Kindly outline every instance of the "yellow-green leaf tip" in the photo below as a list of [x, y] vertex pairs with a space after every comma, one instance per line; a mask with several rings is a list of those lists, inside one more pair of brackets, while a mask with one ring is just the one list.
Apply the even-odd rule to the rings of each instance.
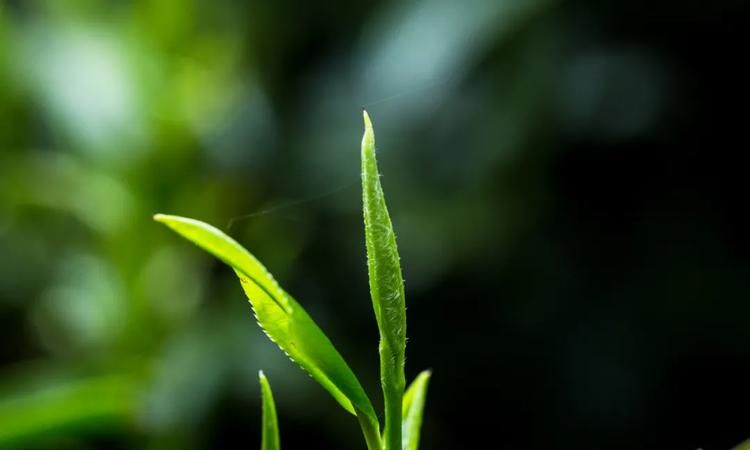
[[374, 133], [372, 123], [367, 111], [363, 109], [363, 116], [365, 129], [363, 137], [363, 141], [362, 144], [363, 148], [372, 148], [374, 145]]
[[366, 129], [371, 129], [372, 127], [371, 119], [370, 119], [369, 115], [365, 109], [363, 109], [363, 117]]

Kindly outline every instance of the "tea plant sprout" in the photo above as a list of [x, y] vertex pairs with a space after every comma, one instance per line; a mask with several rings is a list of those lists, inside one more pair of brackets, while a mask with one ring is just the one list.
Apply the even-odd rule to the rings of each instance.
[[[406, 321], [404, 287], [395, 236], [380, 181], [375, 152], [374, 131], [367, 112], [363, 111], [365, 127], [361, 149], [363, 208], [370, 293], [380, 336], [379, 350], [380, 374], [384, 403], [384, 426], [382, 434], [379, 418], [368, 397], [354, 373], [324, 333], [296, 300], [283, 289], [268, 271], [249, 251], [217, 228], [194, 219], [157, 213], [154, 218], [233, 268], [251, 305], [258, 323], [272, 341], [327, 391], [347, 411], [357, 418], [368, 450], [417, 450], [428, 382], [431, 375], [428, 370], [421, 373], [405, 391], [404, 363], [406, 339]], [[275, 405], [269, 382], [261, 371], [259, 375], [263, 402], [262, 435], [261, 450], [278, 450], [280, 445]]]

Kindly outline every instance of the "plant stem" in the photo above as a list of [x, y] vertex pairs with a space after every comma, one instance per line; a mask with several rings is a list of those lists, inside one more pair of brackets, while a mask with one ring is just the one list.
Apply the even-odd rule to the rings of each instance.
[[384, 434], [385, 446], [385, 450], [401, 450], [402, 446], [402, 406], [405, 383], [403, 360], [399, 361], [392, 350], [388, 348], [384, 341], [381, 341], [380, 350], [381, 376], [384, 398], [385, 422]]
[[371, 421], [366, 414], [362, 413], [360, 410], [356, 409], [357, 415], [367, 446], [368, 450], [382, 450], [383, 448], [380, 436], [379, 425]]

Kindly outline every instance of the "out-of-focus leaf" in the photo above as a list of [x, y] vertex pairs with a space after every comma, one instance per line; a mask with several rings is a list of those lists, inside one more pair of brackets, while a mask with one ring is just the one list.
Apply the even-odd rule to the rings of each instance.
[[419, 445], [420, 432], [428, 385], [431, 375], [431, 371], [427, 370], [420, 373], [407, 390], [404, 396], [403, 403], [403, 418], [402, 422], [403, 438], [403, 450], [417, 450]]
[[258, 322], [269, 338], [279, 346], [290, 358], [304, 369], [348, 411], [363, 420], [362, 415], [373, 429], [379, 429], [378, 421], [371, 403], [355, 375], [327, 337], [301, 306], [281, 288], [275, 279], [257, 259], [233, 239], [214, 227], [197, 220], [176, 216], [157, 214], [154, 218], [213, 255], [233, 267], [251, 304]]
[[108, 375], [94, 378], [68, 380], [52, 380], [48, 386], [37, 386], [27, 392], [23, 392], [0, 400], [0, 448], [12, 447], [16, 448], [25, 447], [20, 443], [27, 443], [35, 439], [54, 434], [64, 433], [68, 429], [84, 428], [95, 425], [101, 427], [102, 423], [123, 424], [131, 421], [139, 404], [138, 383], [135, 378], [122, 375]]
[[379, 176], [375, 152], [374, 133], [367, 111], [363, 112], [365, 127], [361, 148], [363, 203], [369, 281], [372, 300], [380, 334], [380, 346], [381, 382], [384, 394], [385, 414], [385, 450], [399, 450], [402, 442], [401, 432], [402, 402], [405, 383], [404, 372], [404, 362], [406, 339], [406, 321], [404, 289], [399, 256], [392, 224], [387, 208]]
[[278, 424], [276, 409], [271, 388], [269, 383], [264, 373], [260, 370], [259, 377], [261, 388], [263, 406], [262, 411], [262, 437], [261, 450], [280, 450], [280, 444]]
[[750, 450], [750, 439], [748, 439], [739, 444], [731, 450]]

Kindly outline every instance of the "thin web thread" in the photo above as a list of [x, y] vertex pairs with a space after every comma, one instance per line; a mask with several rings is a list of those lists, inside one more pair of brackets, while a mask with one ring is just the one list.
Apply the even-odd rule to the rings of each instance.
[[351, 181], [328, 191], [315, 195], [285, 202], [273, 206], [259, 211], [234, 217], [230, 219], [226, 227], [228, 232], [236, 223], [256, 217], [268, 215], [316, 201], [332, 196], [352, 187], [360, 182], [356, 181]]
[[362, 109], [367, 109], [373, 106], [377, 105], [408, 95], [432, 89], [451, 83], [454, 79], [454, 77], [447, 77], [445, 79], [422, 86], [417, 86], [406, 89], [389, 96], [368, 103], [362, 104]]

